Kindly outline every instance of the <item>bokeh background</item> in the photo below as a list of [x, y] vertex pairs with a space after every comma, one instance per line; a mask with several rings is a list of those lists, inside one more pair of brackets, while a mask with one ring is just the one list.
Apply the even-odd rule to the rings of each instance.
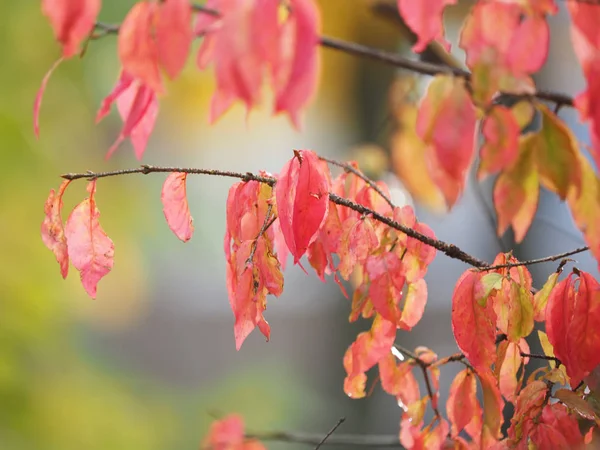
[[[34, 139], [31, 107], [42, 77], [61, 53], [38, 2], [0, 2], [2, 68], [0, 72], [0, 256], [0, 448], [17, 450], [134, 449], [197, 449], [212, 419], [233, 412], [243, 413], [250, 431], [299, 430], [325, 434], [343, 415], [348, 419], [339, 432], [397, 433], [401, 409], [377, 387], [370, 398], [357, 401], [344, 397], [342, 357], [347, 346], [369, 323], [347, 324], [348, 304], [333, 282], [325, 284], [294, 267], [287, 268], [284, 295], [270, 300], [267, 315], [273, 330], [269, 344], [255, 331], [237, 353], [233, 341], [233, 319], [227, 299], [222, 249], [226, 194], [232, 180], [207, 177], [188, 178], [188, 196], [196, 228], [195, 237], [186, 245], [176, 239], [163, 220], [160, 198], [163, 175], [117, 177], [98, 181], [97, 201], [103, 226], [116, 246], [114, 271], [100, 283], [96, 301], [86, 296], [73, 267], [67, 281], [61, 279], [57, 263], [39, 238], [44, 202], [50, 189], [59, 187], [61, 173], [133, 167], [139, 165], [128, 142], [107, 162], [104, 157], [122, 125], [115, 112], [98, 126], [93, 121], [101, 99], [111, 90], [119, 71], [114, 35], [91, 43], [84, 58], [64, 62], [50, 79], [41, 110], [41, 138]], [[323, 70], [318, 96], [306, 114], [303, 133], [296, 132], [285, 117], [271, 117], [267, 92], [264, 107], [246, 119], [244, 110], [237, 105], [212, 127], [207, 125], [207, 110], [214, 86], [212, 71], [198, 73], [191, 56], [188, 68], [177, 82], [170, 84], [143, 163], [277, 173], [294, 148], [310, 148], [329, 157], [358, 160], [390, 182], [399, 201], [411, 201], [384, 166], [389, 153], [387, 107], [389, 87], [399, 73], [386, 66], [322, 49]], [[498, 251], [514, 247], [509, 234], [501, 240], [495, 237], [493, 209], [489, 199], [493, 179], [481, 185], [470, 182], [461, 201], [451, 213], [440, 216], [417, 206], [419, 218], [432, 226], [438, 237], [456, 244], [480, 258], [491, 261]], [[432, 265], [428, 277], [430, 296], [424, 319], [411, 334], [399, 333], [399, 342], [407, 348], [422, 344], [445, 356], [456, 351], [450, 327], [450, 300], [455, 281], [467, 267], [440, 254]], [[395, 22], [374, 14], [368, 0], [321, 0], [324, 34], [408, 53], [409, 47]], [[523, 260], [568, 250], [583, 244], [566, 208], [550, 195], [543, 195], [535, 225], [523, 245], [515, 248]], [[537, 82], [542, 86], [573, 94], [584, 88], [571, 48], [564, 11], [553, 20], [552, 56]], [[101, 20], [119, 23], [134, 1], [104, 0]], [[462, 2], [447, 13], [449, 36], [456, 42], [460, 20], [468, 10], [469, 2]], [[86, 194], [84, 181], [71, 184], [65, 197], [64, 217]], [[535, 285], [539, 287], [555, 265], [533, 268]], [[596, 262], [580, 254], [578, 267], [596, 273]], [[572, 112], [564, 113], [583, 141], [588, 138]], [[442, 393], [458, 368], [447, 367], [442, 372]], [[269, 444], [269, 448], [304, 448], [287, 444]]]

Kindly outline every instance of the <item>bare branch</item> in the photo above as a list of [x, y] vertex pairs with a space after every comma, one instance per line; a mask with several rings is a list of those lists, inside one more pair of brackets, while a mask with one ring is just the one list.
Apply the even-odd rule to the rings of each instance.
[[328, 439], [346, 419], [345, 420], [345, 416], [339, 419], [339, 420], [318, 444], [315, 448], [315, 450], [317, 450], [324, 444], [325, 444]]
[[[393, 448], [400, 449], [405, 448], [400, 444], [398, 435], [364, 435], [342, 434], [334, 434], [327, 439], [322, 445], [334, 445], [373, 448]], [[323, 441], [322, 434], [298, 432], [264, 432], [262, 433], [256, 433], [248, 434], [246, 437], [250, 439], [258, 439], [262, 441], [276, 441], [290, 443], [304, 444], [314, 446], [318, 445]]]
[[[533, 265], [547, 262], [551, 262], [559, 260], [577, 254], [582, 253], [589, 250], [591, 248], [588, 246], [584, 246], [573, 250], [558, 254], [546, 257], [535, 259], [517, 262], [518, 263], [510, 263], [486, 267], [481, 269], [483, 271], [495, 270], [498, 269]], [[560, 266], [564, 265], [562, 262]]]

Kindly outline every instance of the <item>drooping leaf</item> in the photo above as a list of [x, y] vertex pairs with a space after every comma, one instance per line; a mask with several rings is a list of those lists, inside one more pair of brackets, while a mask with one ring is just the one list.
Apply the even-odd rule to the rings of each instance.
[[275, 190], [275, 194], [281, 229], [290, 252], [294, 257], [294, 264], [298, 263], [310, 244], [315, 240], [326, 219], [329, 205], [329, 177], [323, 170], [315, 153], [309, 150], [301, 150], [296, 152], [294, 157], [286, 164], [279, 175]]
[[516, 400], [515, 407], [515, 412], [511, 420], [511, 424], [508, 430], [508, 434], [510, 441], [513, 446], [517, 445], [528, 436], [534, 426], [534, 420], [541, 412], [544, 406], [548, 392], [548, 386], [544, 381], [536, 380], [528, 384], [519, 394]]
[[154, 127], [158, 113], [159, 104], [155, 92], [146, 85], [141, 84], [123, 70], [119, 79], [113, 90], [103, 101], [96, 118], [97, 122], [107, 115], [113, 102], [117, 101], [117, 107], [121, 117], [124, 122], [123, 127], [118, 137], [106, 154], [108, 159], [125, 139], [129, 138], [133, 145], [136, 157], [141, 160], [146, 148], [149, 137]]
[[468, 270], [458, 279], [452, 298], [452, 326], [455, 338], [459, 347], [475, 368], [482, 373], [491, 372], [491, 365], [495, 362], [496, 356], [495, 346], [496, 326], [496, 315], [490, 301], [486, 301], [484, 305], [479, 303], [483, 289], [480, 282], [480, 273], [474, 270]]
[[54, 71], [63, 60], [62, 56], [54, 63], [45, 75], [38, 91], [35, 98], [33, 111], [34, 119], [34, 133], [37, 139], [39, 137], [39, 117], [43, 96], [46, 90], [47, 84], [51, 76]]
[[474, 155], [475, 126], [476, 120], [475, 109], [464, 83], [464, 79], [445, 75], [437, 75], [430, 84], [422, 101], [418, 114], [416, 128], [418, 134], [428, 147], [426, 157], [429, 173], [433, 180], [443, 193], [448, 207], [453, 206], [464, 188], [467, 171], [471, 165]]
[[553, 393], [553, 397], [559, 400], [569, 408], [574, 411], [582, 417], [589, 420], [596, 421], [598, 418], [592, 407], [585, 400], [581, 395], [574, 392], [572, 390], [562, 388]]
[[158, 9], [158, 3], [143, 1], [134, 4], [122, 23], [118, 34], [118, 53], [123, 69], [146, 85], [158, 95], [164, 92], [159, 69], [159, 56], [157, 43], [153, 35], [153, 27]]
[[483, 125], [483, 134], [485, 142], [481, 150], [481, 160], [478, 172], [478, 178], [482, 179], [487, 175], [510, 167], [518, 160], [519, 154], [519, 140], [520, 128], [511, 110], [503, 106], [499, 106], [492, 109], [488, 116], [485, 119]]
[[426, 49], [428, 44], [434, 40], [440, 42], [448, 52], [451, 46], [444, 36], [443, 17], [443, 12], [446, 6], [456, 4], [456, 0], [434, 0], [426, 2], [419, 2], [411, 0], [398, 0], [397, 3], [400, 14], [406, 23], [412, 30], [417, 35], [418, 39], [412, 50], [417, 53], [419, 53]]
[[84, 288], [90, 297], [95, 298], [99, 281], [110, 272], [114, 263], [114, 245], [111, 239], [106, 235], [99, 222], [99, 212], [95, 203], [96, 180], [91, 180], [87, 187], [90, 196], [75, 207], [67, 219], [64, 230], [68, 248], [68, 255], [73, 265], [80, 273], [82, 283]]
[[499, 439], [501, 426], [503, 421], [502, 412], [505, 405], [496, 381], [491, 372], [485, 373], [477, 373], [482, 387], [483, 395], [483, 430], [484, 440], [487, 436], [494, 440]]
[[547, 280], [539, 291], [535, 293], [533, 302], [534, 306], [534, 319], [539, 322], [544, 321], [546, 317], [546, 308], [549, 297], [552, 291], [556, 285], [560, 274], [563, 271], [559, 272], [554, 272], [549, 276]]
[[589, 273], [579, 272], [576, 280], [573, 272], [565, 279], [558, 283], [549, 297], [546, 312], [546, 330], [548, 338], [554, 349], [555, 354], [565, 366], [574, 387], [600, 363], [600, 285]]
[[42, 11], [48, 18], [52, 26], [55, 37], [61, 44], [63, 48], [63, 58], [70, 58], [78, 52], [80, 44], [92, 31], [101, 7], [101, 0], [42, 0]]
[[518, 342], [512, 342], [506, 341], [502, 343], [507, 347], [502, 361], [498, 361], [501, 365], [498, 373], [499, 387], [501, 393], [507, 401], [514, 403], [521, 387], [521, 383], [522, 379], [519, 379], [518, 374], [520, 368], [526, 364], [529, 358], [525, 358], [521, 357], [521, 352], [528, 354], [530, 353], [529, 347], [526, 340], [522, 339]]
[[577, 419], [567, 411], [566, 407], [559, 403], [549, 405], [545, 405], [537, 424], [533, 428], [530, 434], [531, 443], [539, 449], [556, 449], [567, 450], [579, 448], [583, 448], [584, 439], [581, 433]]
[[399, 361], [390, 351], [378, 361], [378, 362], [379, 375], [381, 380], [381, 386], [383, 390], [391, 395], [395, 396], [399, 404], [402, 408], [406, 408], [421, 399], [419, 385], [412, 371], [414, 365], [407, 361]]
[[476, 377], [469, 369], [465, 369], [457, 374], [450, 387], [449, 396], [446, 405], [447, 414], [451, 424], [451, 430], [452, 436], [456, 436], [473, 421], [480, 420], [481, 422], [482, 411], [476, 396]]
[[69, 260], [67, 245], [61, 214], [63, 204], [62, 197], [71, 180], [64, 180], [56, 193], [52, 188], [44, 206], [45, 216], [41, 226], [41, 233], [44, 244], [53, 252], [60, 267], [62, 277], [66, 278], [68, 274]]
[[193, 39], [193, 34], [191, 26], [192, 14], [192, 10], [190, 2], [186, 0], [166, 0], [159, 5], [158, 16], [156, 24], [156, 36], [158, 59], [161, 65], [165, 70], [168, 76], [173, 79], [177, 77], [185, 65]]
[[423, 278], [407, 284], [407, 288], [399, 324], [402, 329], [409, 330], [419, 322], [423, 315], [427, 299], [427, 285]]
[[193, 220], [189, 208], [187, 198], [186, 183], [187, 173], [171, 173], [164, 182], [161, 194], [161, 199], [163, 206], [163, 212], [169, 227], [178, 238], [186, 243], [192, 236], [194, 231]]
[[498, 218], [498, 235], [502, 235], [509, 225], [513, 227], [516, 242], [521, 242], [525, 236], [533, 220], [538, 203], [539, 195], [539, 179], [535, 164], [535, 135], [530, 134], [521, 138], [519, 148], [519, 159], [511, 168], [503, 171], [496, 180], [493, 193], [494, 203]]
[[216, 421], [211, 424], [208, 434], [205, 438], [203, 443], [202, 448], [209, 448], [212, 450], [266, 450], [266, 447], [259, 441], [255, 439], [250, 439], [246, 437], [244, 430], [244, 422], [242, 416], [235, 414], [230, 414], [224, 418]]
[[296, 128], [300, 129], [300, 113], [315, 93], [319, 72], [318, 47], [319, 43], [320, 23], [319, 13], [315, 0], [290, 0], [291, 11], [286, 22], [282, 25], [280, 55], [274, 70], [275, 86], [275, 113], [286, 112]]
[[536, 159], [542, 185], [556, 193], [562, 200], [566, 199], [568, 193], [572, 190], [577, 193], [581, 186], [581, 173], [578, 155], [579, 153], [577, 141], [573, 133], [566, 124], [562, 121], [543, 104], [538, 104], [537, 108], [542, 113], [542, 125], [536, 144]]
[[361, 398], [365, 396], [366, 371], [372, 367], [389, 354], [393, 345], [396, 335], [396, 326], [392, 323], [384, 319], [380, 315], [376, 315], [370, 330], [359, 334], [356, 339], [347, 350], [344, 357], [343, 362], [347, 375], [344, 381], [344, 391], [349, 397], [356, 398]]

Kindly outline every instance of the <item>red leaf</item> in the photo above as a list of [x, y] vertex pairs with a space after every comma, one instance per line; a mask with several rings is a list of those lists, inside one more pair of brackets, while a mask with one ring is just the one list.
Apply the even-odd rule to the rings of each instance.
[[134, 5], [125, 18], [120, 28], [118, 38], [118, 54], [124, 70], [129, 73], [158, 94], [164, 93], [159, 70], [158, 47], [153, 35], [153, 26], [157, 12], [158, 4], [153, 2], [143, 1]]
[[483, 374], [491, 371], [491, 365], [495, 362], [496, 356], [495, 347], [496, 325], [496, 315], [492, 306], [492, 302], [482, 297], [481, 274], [475, 270], [468, 270], [458, 280], [452, 297], [452, 327], [457, 344], [475, 368]]
[[63, 58], [59, 58], [51, 67], [45, 75], [43, 79], [40, 87], [36, 95], [34, 103], [34, 131], [36, 138], [39, 138], [39, 117], [41, 106], [42, 101], [44, 93], [51, 75], [58, 66], [63, 60]]
[[589, 273], [581, 272], [575, 281], [573, 273], [557, 284], [549, 297], [546, 312], [546, 329], [548, 338], [554, 349], [555, 356], [565, 365], [573, 386], [577, 386], [600, 362], [600, 285]]
[[45, 216], [41, 228], [42, 239], [47, 248], [51, 250], [55, 255], [60, 267], [62, 277], [66, 278], [68, 274], [69, 261], [67, 244], [61, 216], [61, 212], [63, 204], [62, 199], [63, 194], [71, 180], [64, 180], [56, 193], [52, 188], [44, 206]]
[[192, 236], [194, 231], [193, 220], [189, 208], [186, 191], [186, 181], [187, 173], [171, 173], [165, 181], [162, 189], [161, 198], [163, 205], [163, 211], [169, 227], [180, 240], [187, 242]]
[[168, 76], [173, 79], [176, 78], [184, 67], [189, 53], [193, 38], [193, 34], [191, 26], [192, 14], [191, 6], [189, 0], [166, 0], [159, 5], [158, 18], [156, 25], [156, 36], [158, 59]]
[[244, 423], [242, 417], [236, 414], [231, 414], [223, 419], [213, 422], [210, 427], [208, 434], [204, 440], [202, 448], [209, 448], [212, 450], [266, 450], [266, 447], [259, 441], [255, 439], [250, 439], [245, 436], [244, 427]]
[[511, 425], [507, 433], [514, 448], [523, 438], [525, 443], [534, 425], [534, 420], [541, 412], [544, 406], [548, 391], [548, 387], [544, 381], [537, 380], [528, 384], [518, 395], [515, 405], [515, 412], [511, 420]]
[[149, 137], [154, 127], [158, 113], [158, 100], [154, 91], [145, 85], [141, 84], [125, 71], [123, 71], [113, 91], [104, 99], [95, 121], [101, 120], [108, 113], [113, 102], [117, 101], [117, 107], [124, 124], [119, 136], [115, 142], [108, 151], [106, 156], [108, 159], [126, 138], [130, 138], [137, 158], [141, 160], [146, 148]]
[[281, 46], [281, 57], [275, 69], [276, 87], [275, 113], [284, 111], [288, 113], [292, 122], [296, 128], [300, 128], [300, 111], [309, 101], [315, 92], [318, 79], [319, 67], [318, 53], [320, 21], [318, 8], [313, 0], [292, 0], [290, 3], [291, 11], [290, 15], [282, 27]]
[[80, 271], [81, 280], [85, 290], [92, 298], [96, 298], [97, 286], [98, 282], [112, 270], [114, 262], [114, 245], [111, 239], [106, 235], [99, 222], [99, 213], [95, 201], [96, 179], [89, 182], [87, 189], [89, 193], [89, 197], [75, 207], [67, 220], [64, 230], [68, 245], [68, 255], [75, 268]]
[[101, 0], [42, 0], [42, 11], [49, 19], [53, 29], [56, 39], [63, 45], [63, 58], [69, 58], [74, 55], [79, 51], [79, 45], [93, 29], [96, 19], [101, 7]]
[[519, 140], [520, 128], [511, 110], [503, 106], [494, 107], [485, 120], [483, 126], [483, 134], [486, 140], [481, 150], [481, 160], [478, 172], [478, 178], [481, 179], [487, 175], [502, 170], [511, 166], [517, 161], [519, 154]]
[[412, 371], [414, 366], [409, 362], [398, 362], [396, 357], [389, 350], [387, 354], [378, 361], [378, 366], [382, 389], [386, 392], [396, 397], [401, 408], [406, 408], [407, 406], [419, 401], [420, 397], [419, 385]]
[[[499, 439], [501, 427], [503, 422], [503, 418], [502, 414], [504, 406], [504, 402], [495, 379], [491, 373], [478, 373], [481, 384], [483, 393], [483, 422], [484, 428], [482, 434], [484, 444], [486, 440], [486, 435], [495, 440]], [[487, 448], [484, 446], [481, 448]]]
[[408, 283], [400, 320], [399, 325], [402, 329], [409, 330], [419, 322], [423, 315], [427, 299], [427, 285], [424, 279], [421, 278], [411, 283]]
[[290, 252], [294, 257], [294, 264], [298, 263], [310, 244], [315, 240], [326, 219], [329, 205], [329, 176], [323, 170], [315, 153], [308, 150], [295, 151], [295, 156], [285, 165], [280, 174], [275, 189], [275, 194], [281, 229]]
[[445, 75], [437, 75], [429, 86], [420, 107], [417, 119], [417, 133], [428, 146], [426, 157], [429, 173], [433, 180], [443, 193], [449, 207], [453, 206], [464, 188], [467, 172], [473, 160], [476, 117], [475, 109], [464, 83], [463, 79]]
[[347, 375], [344, 381], [344, 390], [347, 395], [353, 398], [360, 398], [365, 396], [365, 388], [366, 377], [365, 372], [376, 364], [390, 353], [396, 336], [396, 326], [390, 322], [377, 315], [373, 321], [372, 326], [370, 330], [359, 334], [356, 339], [347, 350], [344, 357], [343, 362]]
[[430, 42], [436, 40], [440, 42], [448, 52], [450, 49], [450, 43], [444, 38], [443, 15], [443, 11], [447, 5], [451, 5], [456, 4], [456, 0], [430, 0], [426, 2], [410, 0], [398, 0], [397, 3], [400, 14], [406, 23], [418, 37], [417, 43], [413, 46], [412, 51], [419, 53], [424, 51]]
[[482, 411], [476, 396], [476, 379], [473, 373], [468, 369], [466, 369], [458, 373], [451, 385], [449, 395], [446, 406], [447, 414], [451, 424], [452, 436], [456, 437], [463, 429], [473, 421], [481, 420]]
[[522, 380], [520, 382], [516, 375], [523, 364], [527, 362], [528, 358], [521, 358], [521, 352], [530, 353], [529, 346], [525, 340], [521, 339], [518, 343], [506, 341], [502, 343], [506, 346], [506, 351], [502, 360], [496, 364], [501, 364], [499, 372], [499, 390], [507, 401], [514, 403], [520, 389]]
[[553, 449], [568, 450], [583, 447], [584, 440], [579, 429], [579, 424], [575, 417], [571, 416], [564, 405], [557, 403], [550, 405], [546, 405], [543, 410], [541, 415], [541, 419], [538, 425], [534, 427], [530, 435], [531, 442], [541, 450], [555, 450]]

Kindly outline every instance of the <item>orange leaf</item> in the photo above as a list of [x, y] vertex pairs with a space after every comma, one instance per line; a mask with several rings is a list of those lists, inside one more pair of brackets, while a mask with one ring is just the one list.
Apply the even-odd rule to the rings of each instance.
[[485, 120], [483, 126], [483, 134], [486, 141], [481, 150], [481, 160], [478, 172], [478, 177], [481, 181], [486, 175], [508, 168], [518, 160], [519, 152], [519, 140], [520, 128], [510, 109], [503, 106], [494, 107]]
[[329, 175], [324, 172], [316, 154], [309, 150], [295, 151], [295, 156], [285, 165], [279, 175], [275, 190], [275, 194], [281, 229], [290, 252], [294, 257], [294, 264], [298, 263], [308, 247], [317, 237], [326, 220], [329, 204]]
[[448, 399], [446, 405], [447, 414], [451, 424], [452, 436], [456, 437], [463, 429], [473, 421], [481, 420], [482, 411], [476, 396], [476, 380], [474, 375], [469, 369], [465, 369], [457, 374], [451, 385]]
[[376, 364], [390, 353], [396, 336], [396, 326], [392, 323], [384, 319], [380, 315], [376, 315], [370, 330], [359, 334], [356, 339], [347, 350], [344, 357], [343, 362], [347, 375], [344, 381], [344, 390], [347, 395], [353, 398], [360, 398], [365, 396], [364, 386], [366, 379], [365, 372]]
[[69, 58], [76, 54], [79, 50], [79, 45], [87, 36], [93, 30], [96, 19], [101, 7], [101, 0], [42, 0], [42, 11], [49, 19], [53, 29], [56, 39], [63, 45], [63, 58]]
[[542, 410], [544, 406], [548, 392], [548, 385], [543, 381], [537, 380], [528, 384], [519, 394], [516, 400], [515, 407], [515, 412], [511, 420], [511, 425], [508, 431], [509, 439], [514, 447], [523, 439], [529, 436], [530, 432], [534, 425], [534, 419]]
[[506, 341], [501, 344], [506, 345], [506, 350], [503, 360], [498, 362], [501, 363], [499, 374], [499, 388], [501, 393], [507, 401], [514, 403], [521, 386], [521, 382], [518, 378], [517, 375], [521, 366], [527, 363], [528, 358], [522, 358], [520, 352], [530, 353], [529, 347], [526, 340], [522, 339], [518, 342], [510, 342]]
[[153, 26], [156, 19], [158, 4], [153, 2], [143, 1], [134, 5], [125, 18], [120, 28], [118, 38], [118, 54], [124, 70], [145, 84], [157, 94], [164, 93], [159, 70], [158, 47], [153, 35]]
[[480, 302], [482, 295], [483, 287], [480, 280], [481, 276], [477, 270], [468, 270], [458, 279], [452, 298], [452, 327], [457, 344], [475, 368], [482, 373], [491, 372], [491, 366], [495, 361], [496, 357], [495, 346], [496, 326], [496, 315], [493, 309], [491, 301], [483, 300], [483, 306]]
[[583, 448], [584, 439], [580, 431], [577, 419], [568, 413], [567, 408], [559, 403], [550, 405], [546, 405], [543, 410], [537, 426], [534, 427], [530, 434], [531, 441], [539, 450], [552, 449], [562, 449], [566, 450], [578, 448]]
[[212, 450], [267, 450], [259, 440], [246, 438], [244, 431], [244, 425], [243, 418], [236, 414], [231, 414], [223, 419], [213, 422], [210, 427], [208, 434], [204, 440], [202, 448], [209, 448]]
[[549, 276], [547, 280], [543, 286], [539, 291], [535, 293], [533, 302], [534, 304], [534, 317], [535, 321], [541, 322], [545, 321], [546, 315], [546, 309], [548, 300], [550, 295], [552, 291], [556, 285], [559, 276], [562, 271], [562, 268], [560, 272], [554, 272]]
[[498, 235], [502, 235], [510, 224], [513, 228], [516, 242], [521, 242], [525, 236], [532, 222], [537, 208], [539, 196], [539, 180], [534, 158], [535, 135], [530, 134], [520, 139], [519, 152], [519, 159], [511, 168], [502, 172], [496, 180], [493, 194], [495, 207], [498, 218]]
[[422, 101], [418, 114], [416, 128], [418, 134], [428, 146], [426, 158], [429, 172], [433, 180], [443, 193], [449, 207], [453, 206], [464, 188], [466, 176], [474, 156], [475, 125], [476, 121], [475, 109], [464, 83], [464, 79], [446, 75], [437, 75], [430, 84]]
[[44, 243], [54, 254], [60, 267], [62, 277], [66, 278], [68, 274], [69, 259], [66, 239], [61, 216], [61, 212], [63, 204], [62, 199], [63, 194], [71, 180], [64, 180], [56, 193], [52, 188], [44, 206], [45, 216], [41, 228], [42, 239]]
[[396, 357], [389, 351], [379, 360], [378, 365], [381, 382], [381, 386], [384, 391], [396, 397], [401, 408], [405, 408], [420, 400], [420, 394], [419, 385], [412, 371], [414, 365], [409, 362], [403, 361], [398, 362]]
[[412, 0], [398, 0], [397, 3], [400, 14], [406, 23], [418, 37], [417, 43], [412, 48], [413, 51], [419, 53], [425, 50], [430, 42], [435, 40], [438, 41], [445, 47], [446, 51], [450, 51], [450, 45], [444, 37], [443, 16], [443, 11], [447, 5], [451, 5], [456, 4], [456, 0], [432, 0], [425, 2], [420, 2]]
[[171, 173], [164, 182], [161, 194], [161, 200], [163, 204], [163, 211], [169, 227], [180, 240], [187, 242], [192, 236], [194, 231], [193, 220], [189, 208], [186, 191], [186, 183], [187, 173]]
[[548, 301], [546, 313], [546, 330], [548, 338], [554, 349], [555, 354], [565, 366], [573, 386], [577, 386], [582, 379], [588, 375], [600, 362], [600, 284], [589, 274], [585, 272], [580, 272], [574, 281], [574, 272], [559, 283], [552, 292]]
[[193, 34], [191, 26], [192, 14], [191, 6], [189, 0], [167, 0], [159, 4], [158, 18], [156, 24], [156, 36], [158, 59], [161, 65], [165, 70], [168, 76], [173, 79], [177, 77], [185, 65], [193, 39]]
[[96, 179], [89, 182], [87, 189], [90, 196], [74, 208], [67, 220], [64, 231], [68, 246], [68, 255], [75, 268], [80, 271], [81, 279], [84, 289], [92, 298], [96, 298], [97, 286], [98, 282], [112, 270], [114, 262], [114, 244], [101, 227], [98, 219], [100, 214], [95, 204]]

